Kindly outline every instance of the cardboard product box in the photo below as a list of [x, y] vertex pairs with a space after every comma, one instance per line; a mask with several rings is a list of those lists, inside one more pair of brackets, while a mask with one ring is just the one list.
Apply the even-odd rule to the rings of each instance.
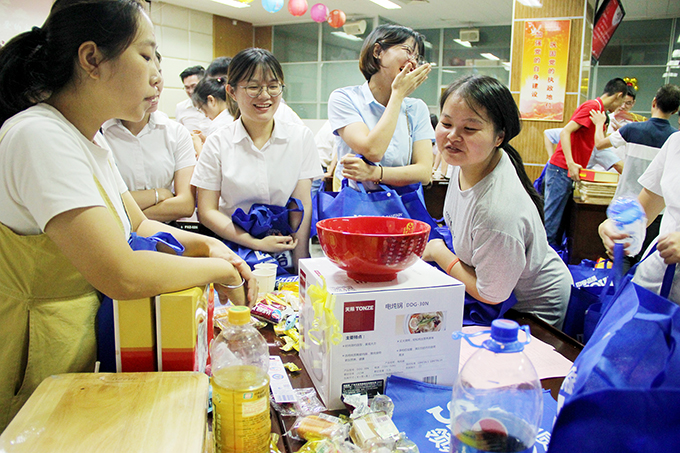
[[212, 317], [208, 315], [212, 310], [212, 294], [210, 286], [193, 288], [181, 291], [159, 295], [154, 298], [156, 317], [156, 336], [158, 371], [204, 371], [208, 360], [208, 349], [212, 334]]
[[113, 300], [113, 313], [115, 337], [116, 367], [116, 372], [143, 372], [156, 371], [155, 350], [155, 334], [153, 302], [150, 298], [131, 300]]
[[[344, 408], [340, 398], [343, 393], [368, 393], [370, 397], [384, 392], [385, 379], [392, 374], [437, 384], [452, 385], [457, 377], [460, 345], [451, 338], [452, 333], [461, 329], [464, 303], [464, 285], [421, 260], [411, 267], [398, 273], [395, 280], [388, 282], [357, 282], [326, 258], [300, 259], [300, 330], [303, 343], [300, 356], [316, 388], [327, 407], [332, 410]], [[328, 298], [323, 311], [321, 302], [314, 305], [311, 294], [317, 294], [319, 288], [324, 288], [324, 279], [328, 294], [335, 297], [334, 305]]]

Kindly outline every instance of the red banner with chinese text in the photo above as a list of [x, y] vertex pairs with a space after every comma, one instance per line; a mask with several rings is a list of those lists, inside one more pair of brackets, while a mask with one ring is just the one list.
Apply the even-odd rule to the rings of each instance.
[[569, 50], [570, 28], [570, 20], [543, 20], [541, 21], [526, 21], [524, 34], [519, 109], [523, 120], [562, 121], [563, 117], [567, 78]]

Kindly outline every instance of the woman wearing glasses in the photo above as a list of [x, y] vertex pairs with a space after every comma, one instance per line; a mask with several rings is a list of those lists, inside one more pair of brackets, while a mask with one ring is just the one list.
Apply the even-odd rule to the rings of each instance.
[[[334, 133], [340, 137], [338, 152], [339, 163], [335, 172], [334, 188], [338, 190], [341, 178], [365, 182], [370, 181], [396, 186], [402, 186], [414, 183], [426, 183], [430, 182], [432, 163], [432, 143], [434, 136], [427, 107], [422, 100], [407, 97], [426, 80], [431, 68], [429, 64], [420, 64], [424, 48], [423, 36], [409, 28], [396, 25], [380, 25], [364, 41], [360, 56], [360, 69], [367, 81], [363, 85], [342, 88], [334, 91], [329, 97], [328, 116]], [[354, 157], [359, 154], [376, 165], [370, 165], [360, 158]]]
[[[274, 115], [280, 105], [284, 84], [283, 72], [279, 63], [271, 53], [263, 49], [251, 48], [240, 52], [233, 58], [229, 67], [227, 92], [237, 103], [236, 121], [218, 130], [207, 138], [192, 179], [192, 185], [197, 186], [198, 212], [200, 221], [223, 239], [242, 247], [275, 255], [292, 250], [292, 267], [297, 270], [297, 259], [309, 256], [308, 241], [311, 222], [311, 182], [323, 176], [312, 132], [305, 126], [275, 119]], [[291, 197], [301, 200], [305, 215], [291, 215], [290, 223], [293, 230], [300, 226], [296, 233], [291, 235], [271, 235], [258, 240], [232, 222], [231, 217], [238, 207], [247, 213], [255, 202], [283, 207]]]

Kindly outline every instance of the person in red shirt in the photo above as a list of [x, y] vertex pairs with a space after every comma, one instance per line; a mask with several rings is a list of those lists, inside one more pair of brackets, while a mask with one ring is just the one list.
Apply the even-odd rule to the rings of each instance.
[[627, 94], [627, 84], [622, 78], [616, 78], [609, 81], [605, 86], [602, 95], [596, 99], [587, 101], [580, 105], [560, 134], [560, 141], [547, 166], [545, 179], [545, 199], [544, 210], [546, 231], [549, 244], [555, 248], [559, 248], [561, 241], [560, 227], [567, 202], [572, 192], [572, 181], [579, 181], [579, 170], [586, 167], [594, 147], [595, 137], [595, 126], [590, 118], [590, 110], [612, 112], [622, 105]]

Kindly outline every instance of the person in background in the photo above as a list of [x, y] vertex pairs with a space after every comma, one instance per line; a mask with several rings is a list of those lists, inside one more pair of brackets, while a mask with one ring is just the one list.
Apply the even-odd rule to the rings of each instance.
[[[239, 106], [237, 119], [208, 136], [191, 182], [197, 189], [199, 221], [230, 243], [254, 250], [276, 255], [292, 250], [292, 261], [283, 267], [296, 272], [298, 259], [309, 257], [309, 238], [311, 222], [311, 182], [323, 175], [312, 132], [305, 126], [276, 119], [275, 113], [280, 104], [284, 86], [284, 74], [278, 61], [269, 51], [251, 47], [238, 53], [229, 66], [227, 91]], [[255, 202], [286, 207], [290, 197], [300, 200], [304, 208], [302, 219], [297, 213], [291, 214], [290, 225], [298, 232], [290, 236], [270, 235], [260, 239], [254, 237], [233, 223], [231, 216], [238, 207], [247, 213]]]
[[[658, 236], [651, 242], [655, 243], [647, 249], [643, 256], [648, 256], [652, 246], [656, 244], [656, 251], [639, 263], [632, 281], [659, 295], [667, 265], [680, 263], [680, 180], [677, 175], [680, 167], [680, 133], [674, 132], [666, 141], [639, 180], [643, 188], [637, 197], [644, 210], [649, 226], [665, 207], [665, 213], [662, 218]], [[597, 228], [608, 253], [612, 257], [615, 242], [625, 241], [628, 235], [618, 231], [613, 221], [607, 219]], [[680, 305], [680, 289], [679, 278], [680, 266], [677, 266], [670, 292], [669, 299]]]
[[199, 139], [206, 133], [210, 123], [208, 119], [194, 106], [191, 98], [194, 90], [199, 81], [205, 75], [205, 70], [202, 66], [198, 65], [187, 68], [179, 74], [183, 84], [184, 90], [189, 98], [177, 104], [175, 112], [175, 120], [184, 126], [192, 135], [195, 139]]
[[209, 65], [206, 70], [206, 76], [213, 78], [226, 77], [228, 72], [229, 65], [232, 59], [231, 57], [222, 56], [214, 59]]
[[[450, 175], [449, 167], [446, 161], [442, 159], [442, 155], [439, 151], [436, 141], [437, 140], [433, 140], [433, 146], [432, 148], [434, 157], [433, 170], [433, 179], [449, 179]], [[431, 123], [434, 130], [439, 122], [436, 114], [430, 114]]]
[[626, 124], [633, 122], [639, 122], [646, 121], [647, 118], [632, 112], [632, 108], [635, 106], [637, 93], [635, 88], [631, 85], [628, 85], [626, 97], [623, 104], [617, 109], [614, 112], [611, 116], [611, 121], [607, 131], [609, 135]]
[[611, 80], [605, 85], [602, 96], [595, 99], [587, 101], [579, 106], [560, 134], [560, 140], [549, 162], [545, 178], [545, 202], [544, 211], [546, 232], [550, 245], [556, 248], [561, 247], [561, 229], [562, 221], [567, 202], [572, 193], [573, 181], [580, 181], [579, 170], [588, 165], [594, 145], [595, 127], [590, 119], [590, 111], [594, 109], [601, 111], [613, 111], [623, 104], [627, 91], [627, 86], [623, 79], [616, 78]]
[[196, 160], [190, 133], [181, 125], [170, 120], [166, 114], [158, 111], [159, 99], [163, 89], [162, 71], [160, 69], [161, 55], [156, 51], [156, 60], [161, 78], [158, 88], [158, 94], [140, 122], [115, 119], [107, 121], [102, 127], [103, 134], [112, 151], [117, 166], [132, 196], [147, 218], [164, 222], [168, 222], [193, 215], [195, 208], [195, 194], [189, 183]]
[[[621, 174], [623, 170], [623, 161], [615, 152], [608, 148], [599, 149], [595, 147], [592, 152], [591, 157], [586, 168], [590, 169], [603, 170], [608, 171], [612, 169]], [[554, 128], [544, 130], [544, 144], [549, 160], [555, 150], [555, 146], [559, 143], [559, 139], [562, 128]], [[602, 126], [606, 128], [606, 124]]]
[[[623, 172], [617, 186], [614, 199], [623, 196], [637, 196], [644, 188], [638, 180], [644, 173], [661, 148], [667, 140], [677, 129], [670, 125], [669, 118], [680, 108], [680, 87], [668, 83], [658, 89], [651, 105], [651, 117], [648, 121], [628, 123], [606, 138], [598, 126], [604, 123], [603, 113], [593, 111], [591, 115], [593, 121], [597, 126], [595, 138], [597, 147], [613, 147], [620, 149], [625, 161]], [[658, 236], [663, 215], [659, 214], [648, 226], [645, 239], [641, 252], [636, 256], [627, 258], [626, 269], [639, 261], [652, 240]]]
[[211, 120], [211, 124], [206, 133], [206, 137], [212, 134], [220, 128], [233, 122], [236, 111], [236, 104], [230, 101], [227, 95], [226, 88], [227, 81], [226, 76], [221, 76], [217, 78], [205, 77], [199, 81], [192, 95], [192, 100], [197, 107], [205, 116]]
[[426, 245], [423, 260], [435, 262], [450, 275], [465, 284], [467, 294], [488, 305], [503, 303], [513, 292], [517, 299], [516, 310], [533, 314], [558, 328], [562, 325], [570, 295], [572, 278], [564, 262], [548, 244], [542, 221], [542, 201], [525, 172], [520, 155], [509, 143], [520, 131], [519, 111], [509, 90], [496, 79], [488, 76], [469, 76], [456, 80], [445, 90], [440, 100], [440, 117], [436, 132], [436, 140], [443, 157], [454, 168], [444, 204], [444, 219], [452, 234], [455, 254], [439, 239], [432, 240]]
[[[335, 171], [334, 190], [339, 190], [342, 178], [363, 182], [369, 190], [375, 187], [369, 182], [400, 186], [416, 183], [428, 184], [431, 178], [433, 161], [432, 142], [434, 136], [426, 104], [422, 100], [407, 97], [426, 80], [431, 68], [430, 64], [420, 64], [424, 49], [424, 37], [410, 28], [397, 25], [381, 25], [371, 32], [364, 41], [359, 60], [360, 69], [367, 81], [362, 85], [337, 89], [329, 96], [328, 115], [334, 133], [339, 136], [338, 153], [339, 162]], [[358, 154], [370, 162], [380, 165], [368, 165]]]
[[[215, 282], [222, 296], [238, 304], [247, 303], [243, 283], [247, 279], [248, 299], [254, 303], [258, 286], [247, 265], [217, 239], [190, 233], [147, 219], [128, 190], [98, 129], [110, 118], [139, 122], [159, 94], [160, 75], [153, 57], [156, 46], [153, 24], [138, 1], [130, 0], [56, 0], [43, 26], [16, 36], [0, 48], [0, 169], [0, 244], [0, 428], [1, 432], [44, 378], [54, 374], [93, 371], [96, 357], [95, 317], [100, 304], [100, 292], [116, 299], [138, 299]], [[184, 256], [153, 251], [133, 251], [128, 243], [132, 233], [148, 237], [160, 231], [171, 232], [185, 248]]]
[[312, 184], [312, 196], [320, 190], [323, 190], [323, 185], [327, 181], [332, 181], [334, 171], [337, 164], [337, 140], [331, 129], [329, 121], [326, 121], [315, 135], [315, 142], [324, 174], [322, 179], [314, 180]]

